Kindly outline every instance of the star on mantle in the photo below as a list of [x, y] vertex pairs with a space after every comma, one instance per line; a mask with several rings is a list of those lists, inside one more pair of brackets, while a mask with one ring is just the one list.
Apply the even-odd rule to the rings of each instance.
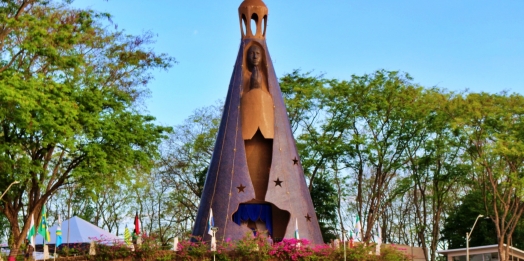
[[243, 190], [247, 187], [245, 185], [244, 187], [241, 183], [239, 187], [237, 187], [238, 191], [238, 193], [242, 192], [246, 192]]
[[308, 222], [311, 222], [311, 215], [310, 217], [308, 212], [307, 215], [305, 217]]
[[296, 157], [292, 160], [294, 165], [297, 165], [299, 161]]
[[279, 178], [276, 179], [278, 180], [274, 180], [275, 184], [275, 186], [279, 186], [282, 187], [281, 184], [283, 181], [279, 180]]

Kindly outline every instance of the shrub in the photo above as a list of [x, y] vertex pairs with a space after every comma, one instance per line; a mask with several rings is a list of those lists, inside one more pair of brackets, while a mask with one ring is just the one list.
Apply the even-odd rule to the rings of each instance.
[[179, 242], [177, 256], [180, 258], [177, 260], [205, 260], [208, 255], [208, 250], [209, 246], [199, 237], [192, 236], [190, 237], [194, 240], [182, 241]]
[[404, 261], [411, 260], [410, 256], [406, 255], [403, 253], [397, 250], [392, 247], [387, 246], [381, 249], [381, 256], [382, 260], [391, 261]]
[[255, 236], [252, 232], [247, 232], [244, 236], [242, 240], [236, 242], [234, 254], [237, 257], [247, 261], [263, 261], [268, 260], [271, 256], [267, 253], [270, 251], [271, 247], [269, 243], [265, 234], [257, 231]]
[[[258, 232], [255, 236], [250, 232], [237, 242], [231, 242], [228, 238], [224, 241], [217, 240], [217, 252], [210, 251], [209, 242], [205, 242], [199, 237], [189, 237], [193, 240], [181, 240], [178, 246], [179, 252], [163, 250], [154, 238], [144, 238], [142, 245], [133, 251], [128, 245], [116, 241], [113, 245], [105, 245], [103, 240], [97, 240], [97, 255], [87, 257], [87, 260], [98, 261], [112, 261], [118, 259], [127, 259], [137, 261], [153, 260], [157, 261], [206, 260], [213, 260], [213, 256], [217, 261], [261, 261], [274, 260], [315, 261], [344, 260], [344, 248], [332, 248], [327, 245], [321, 245], [311, 246], [308, 240], [286, 239], [270, 246], [264, 234]], [[356, 244], [353, 248], [346, 248], [346, 260], [351, 261], [407, 261], [411, 258], [392, 247], [383, 247], [379, 256], [375, 255], [375, 245]], [[62, 253], [66, 250], [70, 253], [81, 253], [88, 256], [89, 245], [74, 245], [71, 249], [61, 248]]]
[[315, 254], [309, 246], [309, 241], [305, 239], [285, 239], [280, 242], [274, 244], [272, 248], [269, 252], [270, 256], [271, 256], [280, 260], [307, 260], [307, 258]]

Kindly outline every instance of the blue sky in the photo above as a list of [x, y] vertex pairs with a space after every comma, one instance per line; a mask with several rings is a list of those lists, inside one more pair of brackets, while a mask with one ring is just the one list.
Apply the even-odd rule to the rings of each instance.
[[[324, 73], [326, 78], [349, 79], [352, 74], [361, 75], [381, 69], [403, 71], [409, 73], [417, 83], [427, 87], [437, 86], [454, 91], [462, 91], [498, 93], [505, 90], [524, 94], [524, 0], [489, 1], [485, 0], [447, 0], [431, 1], [409, 0], [357, 0], [264, 0], [269, 9], [267, 33], [267, 43], [278, 76], [299, 69], [317, 74]], [[130, 34], [139, 34], [149, 30], [157, 35], [154, 50], [172, 55], [179, 62], [168, 71], [155, 71], [155, 79], [149, 86], [152, 92], [146, 104], [149, 113], [157, 118], [158, 123], [169, 125], [179, 125], [197, 108], [212, 105], [226, 94], [240, 42], [240, 33], [237, 10], [241, 0], [185, 0], [76, 0], [73, 5], [111, 13], [113, 17], [113, 22]]]

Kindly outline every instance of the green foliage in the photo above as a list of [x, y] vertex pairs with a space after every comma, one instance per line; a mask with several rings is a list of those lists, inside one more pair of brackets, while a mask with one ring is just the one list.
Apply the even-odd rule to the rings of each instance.
[[5, 215], [1, 214], [0, 215], [0, 241], [3, 242], [7, 242], [7, 241], [9, 234], [9, 223]]
[[[362, 244], [357, 244], [357, 245], [350, 249], [346, 255], [348, 260], [375, 260], [376, 256], [368, 254], [371, 253], [369, 252], [373, 253], [373, 248], [370, 246], [366, 246]], [[340, 254], [344, 254], [339, 252], [338, 250], [338, 255], [340, 259]]]
[[393, 261], [405, 261], [412, 260], [412, 258], [393, 248], [388, 246], [384, 247], [382, 247], [381, 250], [380, 256], [382, 260]]
[[311, 195], [317, 217], [319, 217], [319, 223], [323, 238], [324, 242], [329, 242], [333, 239], [337, 238], [336, 232], [335, 234], [336, 229], [333, 222], [337, 219], [336, 212], [337, 206], [337, 196], [336, 191], [333, 187], [332, 182], [330, 182], [321, 176], [314, 184], [313, 182], [313, 187], [311, 191]]
[[[163, 220], [152, 226], [160, 232], [170, 236], [164, 236], [165, 239], [170, 238], [177, 234], [185, 234], [188, 227], [181, 224], [192, 223], [198, 210], [198, 206], [203, 189], [205, 180], [221, 118], [222, 108], [221, 101], [214, 105], [198, 109], [185, 120], [183, 124], [175, 126], [173, 132], [161, 145], [162, 156], [154, 176], [156, 180], [148, 181], [148, 186], [154, 186], [149, 192], [140, 193], [141, 209], [151, 208], [147, 214], [150, 216], [165, 215], [161, 218], [152, 218], [152, 220]], [[162, 211], [153, 212], [154, 206], [161, 201], [157, 208], [163, 207]], [[155, 192], [159, 194], [154, 197], [150, 196]]]
[[[441, 240], [448, 244], [448, 248], [466, 248], [465, 236], [467, 232], [468, 234], [478, 215], [485, 213], [485, 205], [481, 190], [472, 190], [462, 198], [459, 205], [452, 209], [446, 218], [444, 226], [442, 230], [442, 238]], [[495, 225], [491, 219], [487, 218], [480, 218], [477, 223], [471, 236], [469, 245], [471, 247], [497, 244], [497, 238], [494, 232], [496, 230]], [[517, 225], [516, 229], [513, 233], [512, 238], [514, 247], [520, 248], [524, 247], [524, 222], [522, 219]]]
[[305, 175], [309, 178], [309, 188], [319, 221], [324, 242], [328, 242], [332, 239], [337, 237], [334, 234], [337, 218], [336, 210], [337, 208], [338, 195], [333, 182], [333, 178], [330, 172], [325, 170], [329, 169], [329, 164], [339, 156], [331, 151], [337, 141], [337, 138], [333, 138], [331, 133], [318, 130], [319, 126], [320, 113], [327, 94], [326, 80], [322, 78], [322, 75], [316, 76], [312, 76], [310, 72], [305, 73], [301, 73], [299, 69], [280, 78], [280, 85], [285, 102], [292, 129], [297, 139], [297, 145]]
[[[465, 234], [470, 232], [471, 228], [479, 214], [485, 213], [485, 205], [480, 190], [474, 190], [465, 195], [461, 200], [461, 204], [452, 209], [446, 218], [442, 233], [442, 240], [448, 244], [448, 248], [466, 248]], [[494, 225], [492, 221], [480, 218], [477, 223], [471, 236], [469, 245], [472, 247], [476, 246], [491, 245], [497, 243]]]
[[267, 239], [267, 235], [257, 232], [255, 237], [252, 232], [247, 232], [244, 236], [242, 240], [238, 241], [234, 246], [235, 255], [242, 257], [242, 260], [249, 261], [264, 261], [270, 259], [269, 252], [271, 248]]
[[119, 259], [123, 259], [131, 256], [132, 253], [128, 246], [124, 245], [111, 246], [101, 245], [97, 245], [96, 248], [97, 253], [94, 255], [93, 260], [98, 261], [105, 261]]
[[206, 260], [210, 256], [209, 249], [209, 245], [197, 237], [192, 237], [192, 241], [183, 241], [179, 243], [179, 250], [177, 253], [177, 257], [183, 260]]
[[[344, 260], [344, 250], [342, 247], [335, 249], [327, 245], [310, 246], [307, 240], [286, 239], [281, 242], [269, 245], [265, 235], [259, 234], [255, 237], [250, 231], [242, 240], [234, 242], [222, 241], [217, 241], [217, 252], [210, 251], [209, 242], [205, 242], [196, 237], [191, 240], [179, 242], [179, 248], [177, 252], [165, 250], [160, 250], [158, 242], [151, 238], [146, 238], [141, 246], [132, 251], [130, 247], [122, 244], [117, 244], [110, 246], [96, 243], [96, 255], [88, 257], [90, 260], [99, 261], [126, 259], [138, 261], [155, 259], [159, 261], [178, 260], [221, 260], [225, 261], [234, 260], [248, 261], [253, 260], [294, 260], [315, 261]], [[375, 255], [375, 245], [370, 245], [358, 244], [353, 247], [345, 249], [347, 260], [354, 261], [399, 261], [410, 260], [407, 256], [393, 248], [383, 245], [380, 256]], [[87, 249], [78, 246], [75, 250], [75, 255], [88, 255]], [[61, 257], [65, 254], [60, 253]]]
[[[511, 243], [511, 236], [515, 231], [524, 211], [524, 138], [524, 97], [520, 95], [503, 93], [499, 94], [473, 93], [457, 98], [454, 103], [457, 114], [454, 123], [456, 128], [461, 130], [467, 142], [465, 149], [464, 158], [472, 167], [472, 176], [474, 188], [481, 191], [485, 209], [483, 213], [489, 216], [494, 222], [497, 240], [499, 245]], [[501, 257], [502, 260], [508, 257]]]
[[85, 247], [84, 247], [77, 245], [71, 244], [71, 246], [67, 245], [65, 245], [61, 247], [57, 250], [57, 254], [60, 256], [68, 256], [68, 257], [80, 255], [86, 255], [89, 253], [88, 252]]
[[158, 145], [170, 128], [155, 125], [153, 116], [143, 115], [135, 105], [147, 92], [145, 86], [151, 78], [150, 69], [167, 68], [175, 61], [165, 54], [156, 54], [148, 46], [152, 41], [151, 33], [140, 36], [129, 36], [119, 31], [112, 31], [103, 25], [102, 17], [107, 15], [92, 11], [72, 9], [66, 4], [42, 1], [19, 1], [9, 0], [2, 4], [0, 20], [3, 25], [0, 34], [0, 134], [0, 185], [17, 179], [22, 183], [9, 191], [4, 198], [5, 203], [0, 206], [0, 211], [6, 214], [15, 235], [15, 251], [22, 242], [20, 235], [27, 231], [28, 223], [21, 230], [18, 225], [18, 215], [23, 207], [38, 220], [39, 210], [47, 199], [66, 184], [76, 183], [88, 190], [122, 180], [131, 179], [153, 167], [153, 159], [159, 156]]
[[164, 254], [159, 256], [154, 259], [157, 261], [167, 261], [174, 260], [175, 256], [174, 254], [168, 253], [169, 254]]

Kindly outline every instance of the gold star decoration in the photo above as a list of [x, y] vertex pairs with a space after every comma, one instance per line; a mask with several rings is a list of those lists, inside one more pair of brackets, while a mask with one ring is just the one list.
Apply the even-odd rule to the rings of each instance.
[[296, 157], [292, 160], [294, 165], [297, 165], [299, 161]]
[[305, 217], [308, 222], [311, 222], [311, 215], [310, 217], [308, 212], [307, 215]]
[[275, 186], [279, 186], [282, 187], [281, 184], [283, 181], [279, 180], [279, 178], [276, 179], [278, 180], [274, 180], [275, 184]]
[[247, 187], [245, 185], [244, 187], [241, 183], [239, 187], [237, 187], [238, 191], [238, 193], [242, 192], [246, 192], [243, 190]]

